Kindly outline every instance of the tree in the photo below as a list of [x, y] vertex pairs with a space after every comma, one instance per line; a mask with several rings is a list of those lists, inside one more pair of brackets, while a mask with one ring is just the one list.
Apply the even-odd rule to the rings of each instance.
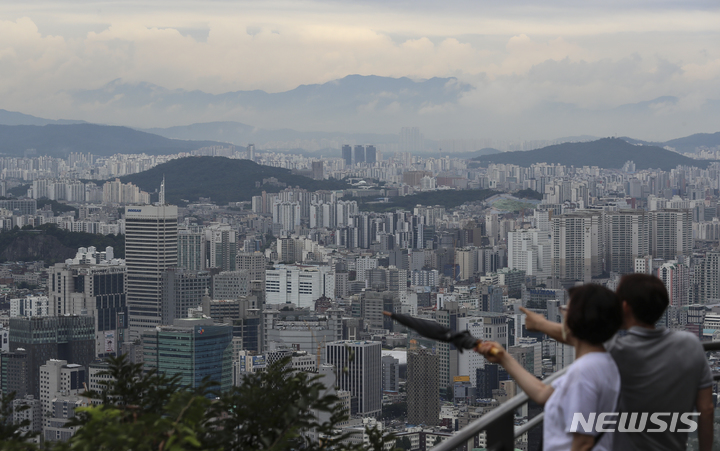
[[[328, 393], [317, 376], [291, 370], [289, 358], [275, 363], [264, 372], [247, 375], [241, 384], [224, 393], [218, 392], [216, 384], [206, 381], [197, 388], [181, 387], [178, 376], [169, 377], [152, 370], [144, 373], [142, 365], [129, 363], [124, 356], [108, 358], [109, 368], [101, 374], [110, 376], [100, 384], [104, 387], [98, 392], [85, 392], [95, 405], [76, 409], [76, 418], [71, 424], [80, 428], [67, 443], [58, 443], [52, 450], [63, 451], [158, 450], [167, 451], [207, 450], [211, 451], [304, 449], [309, 451], [335, 449], [354, 451], [369, 450], [384, 450], [388, 443], [394, 443], [394, 437], [376, 429], [366, 430], [369, 445], [350, 445], [342, 443], [350, 434], [337, 434], [338, 424], [347, 420], [347, 415], [336, 395]], [[308, 432], [312, 432], [322, 440], [309, 440]], [[324, 413], [325, 421], [320, 421], [318, 413]]]
[[36, 432], [28, 431], [22, 430], [30, 425], [30, 420], [26, 420], [16, 423], [13, 421], [14, 411], [20, 412], [30, 408], [26, 405], [14, 407], [13, 403], [16, 393], [12, 392], [4, 395], [0, 398], [0, 442], [3, 450], [14, 451], [29, 451], [37, 448], [27, 441], [38, 435]]
[[395, 443], [395, 447], [398, 448], [405, 450], [410, 450], [412, 449], [412, 445], [411, 441], [408, 436], [404, 436], [401, 438], [397, 439]]

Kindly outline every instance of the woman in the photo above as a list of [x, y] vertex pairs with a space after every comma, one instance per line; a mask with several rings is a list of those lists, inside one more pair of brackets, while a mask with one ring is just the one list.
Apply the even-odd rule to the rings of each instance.
[[[476, 350], [490, 362], [500, 364], [533, 401], [545, 406], [543, 445], [544, 451], [567, 450], [587, 450], [608, 451], [612, 449], [613, 433], [600, 433], [596, 431], [594, 421], [591, 427], [585, 428], [582, 422], [577, 423], [577, 432], [570, 432], [575, 414], [582, 414], [584, 421], [594, 414], [595, 419], [602, 412], [615, 412], [620, 386], [620, 376], [615, 362], [603, 347], [603, 343], [613, 337], [622, 324], [622, 304], [612, 291], [602, 286], [590, 284], [569, 289], [570, 301], [563, 311], [564, 321], [563, 330], [575, 350], [575, 360], [565, 374], [547, 386], [526, 370], [497, 343], [484, 341]], [[618, 419], [610, 416], [608, 420]]]

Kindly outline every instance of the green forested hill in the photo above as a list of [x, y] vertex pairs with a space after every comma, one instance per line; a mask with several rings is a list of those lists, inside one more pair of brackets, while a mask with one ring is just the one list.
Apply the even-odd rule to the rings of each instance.
[[293, 174], [287, 169], [261, 165], [248, 160], [231, 159], [223, 157], [189, 157], [170, 161], [143, 172], [122, 177], [123, 183], [131, 182], [147, 192], [154, 193], [159, 187], [164, 175], [166, 182], [166, 202], [177, 204], [186, 201], [197, 201], [199, 197], [209, 198], [219, 204], [237, 201], [249, 201], [253, 195], [260, 195], [262, 191], [277, 192], [284, 188], [275, 184], [267, 183], [263, 184], [264, 179], [276, 178], [278, 182], [285, 183], [288, 188], [297, 186], [311, 191], [344, 189], [349, 187], [346, 183], [334, 180], [315, 180], [304, 176]]

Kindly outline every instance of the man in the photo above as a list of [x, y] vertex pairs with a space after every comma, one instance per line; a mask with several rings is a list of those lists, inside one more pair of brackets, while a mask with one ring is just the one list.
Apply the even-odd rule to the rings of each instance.
[[[633, 425], [638, 426], [642, 413], [648, 413], [648, 419], [643, 432], [628, 432], [616, 433], [614, 450], [642, 450], [681, 451], [686, 449], [687, 432], [672, 432], [670, 426], [664, 432], [644, 432], [650, 429], [659, 429], [658, 425], [650, 421], [650, 417], [654, 412], [671, 413], [700, 412], [699, 417], [690, 417], [698, 422], [698, 436], [701, 451], [711, 451], [713, 437], [712, 376], [705, 353], [698, 339], [690, 333], [654, 327], [669, 304], [668, 293], [662, 281], [653, 276], [642, 274], [632, 274], [623, 276], [616, 292], [623, 304], [623, 329], [627, 329], [627, 335], [621, 336], [617, 335], [604, 345], [619, 367], [621, 380], [621, 388], [618, 411], [638, 414]], [[543, 332], [555, 340], [563, 342], [563, 328], [561, 324], [549, 321], [539, 314], [520, 308], [526, 315], [526, 329]], [[670, 414], [659, 418], [669, 424], [673, 421]], [[687, 426], [678, 421], [676, 428], [687, 430]], [[627, 420], [623, 426], [630, 422], [631, 415], [627, 415]]]

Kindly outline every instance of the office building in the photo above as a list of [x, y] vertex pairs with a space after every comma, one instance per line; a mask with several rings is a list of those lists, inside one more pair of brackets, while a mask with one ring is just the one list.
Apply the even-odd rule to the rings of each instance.
[[352, 166], [353, 163], [352, 148], [350, 145], [343, 145], [342, 148], [342, 159], [344, 160], [345, 164], [347, 167]]
[[382, 385], [381, 343], [366, 341], [338, 341], [326, 344], [326, 362], [333, 365], [337, 368], [348, 368], [338, 373], [337, 384], [340, 389], [351, 392], [351, 414], [357, 414], [365, 416], [376, 416], [381, 413]]
[[263, 311], [263, 329], [264, 337], [263, 342], [265, 351], [286, 347], [292, 347], [297, 350], [305, 351], [314, 354], [320, 353], [321, 359], [325, 360], [325, 344], [343, 339], [342, 311], [334, 309], [329, 309], [322, 316], [309, 308], [304, 308], [281, 310], [270, 308]]
[[219, 384], [218, 389], [226, 392], [232, 385], [232, 326], [225, 324], [214, 324], [211, 319], [193, 318], [177, 319], [174, 326], [161, 326], [153, 330], [147, 330], [142, 334], [144, 367], [147, 370], [155, 369], [170, 376], [181, 375], [180, 384], [192, 388], [199, 388], [205, 376]]
[[93, 317], [87, 316], [51, 316], [47, 317], [19, 318], [10, 318], [10, 350], [17, 352], [20, 347], [27, 353], [28, 371], [28, 393], [39, 398], [40, 392], [38, 377], [40, 366], [44, 365], [50, 359], [64, 360], [85, 366], [96, 358], [95, 347], [95, 322]]
[[140, 337], [140, 332], [145, 329], [152, 329], [162, 323], [162, 275], [167, 269], [177, 267], [177, 206], [165, 205], [164, 201], [159, 205], [126, 207], [125, 212], [127, 284], [127, 301], [129, 318], [130, 338], [134, 340]]
[[361, 145], [355, 145], [354, 148], [354, 158], [355, 164], [360, 164], [365, 163], [365, 148]]
[[382, 364], [382, 388], [383, 392], [399, 392], [400, 364], [399, 360], [391, 355], [384, 355], [381, 360]]
[[368, 165], [372, 165], [376, 163], [377, 161], [377, 151], [375, 146], [373, 145], [367, 145], [365, 149], [365, 154], [366, 162]]
[[223, 271], [213, 277], [213, 298], [218, 299], [238, 299], [249, 294], [249, 288], [250, 282], [249, 271], [245, 270], [238, 270], [236, 271]]
[[198, 231], [194, 231], [187, 229], [178, 229], [178, 267], [192, 271], [196, 271], [205, 269], [206, 257], [205, 246], [206, 244], [204, 234]]
[[237, 244], [236, 233], [228, 224], [223, 224], [215, 223], [205, 228], [204, 232], [205, 236], [206, 264], [206, 268], [218, 268], [224, 271], [234, 271], [236, 267]]
[[161, 300], [161, 324], [166, 325], [172, 325], [176, 319], [188, 318], [188, 309], [197, 307], [201, 304], [203, 296], [211, 289], [212, 283], [211, 275], [209, 271], [191, 271], [178, 268], [170, 268], [162, 273]]
[[407, 390], [408, 422], [415, 425], [435, 426], [439, 424], [440, 404], [439, 395], [440, 391], [439, 380], [439, 356], [426, 349], [410, 349], [407, 355], [408, 362], [406, 392]]
[[64, 263], [55, 264], [49, 271], [49, 279], [50, 309], [53, 315], [86, 315], [94, 318], [95, 328], [95, 352], [98, 357], [116, 354], [118, 350], [117, 344], [126, 339], [128, 314], [126, 296], [127, 278], [127, 269], [123, 260], [113, 258], [110, 251], [110, 260], [106, 259], [109, 247], [102, 259], [92, 246], [86, 254], [84, 247], [80, 249], [75, 259], [70, 259]]
[[266, 297], [265, 302], [269, 304], [280, 304], [291, 303], [299, 307], [313, 307], [316, 300], [323, 296], [333, 299], [335, 295], [334, 273], [329, 266], [314, 266], [284, 265], [280, 264], [273, 269], [265, 270], [265, 285]]
[[50, 359], [45, 364], [41, 366], [39, 371], [40, 391], [40, 399], [43, 412], [50, 412], [52, 400], [60, 396], [67, 396], [80, 394], [85, 390], [85, 386], [88, 380], [86, 367], [78, 364], [70, 364], [65, 360]]
[[28, 395], [33, 396], [30, 385], [29, 369], [30, 365], [27, 352], [22, 348], [18, 348], [13, 352], [4, 352], [0, 353], [0, 392], [5, 395], [15, 392], [17, 398], [22, 398]]
[[18, 317], [49, 316], [49, 301], [47, 296], [31, 296], [29, 295], [23, 298], [10, 299], [10, 317]]
[[248, 144], [247, 148], [247, 158], [251, 161], [255, 161], [255, 145], [253, 144]]
[[260, 252], [241, 252], [237, 254], [236, 261], [236, 266], [237, 270], [244, 270], [248, 271], [248, 276], [250, 281], [265, 281], [265, 273], [267, 265], [267, 258]]

